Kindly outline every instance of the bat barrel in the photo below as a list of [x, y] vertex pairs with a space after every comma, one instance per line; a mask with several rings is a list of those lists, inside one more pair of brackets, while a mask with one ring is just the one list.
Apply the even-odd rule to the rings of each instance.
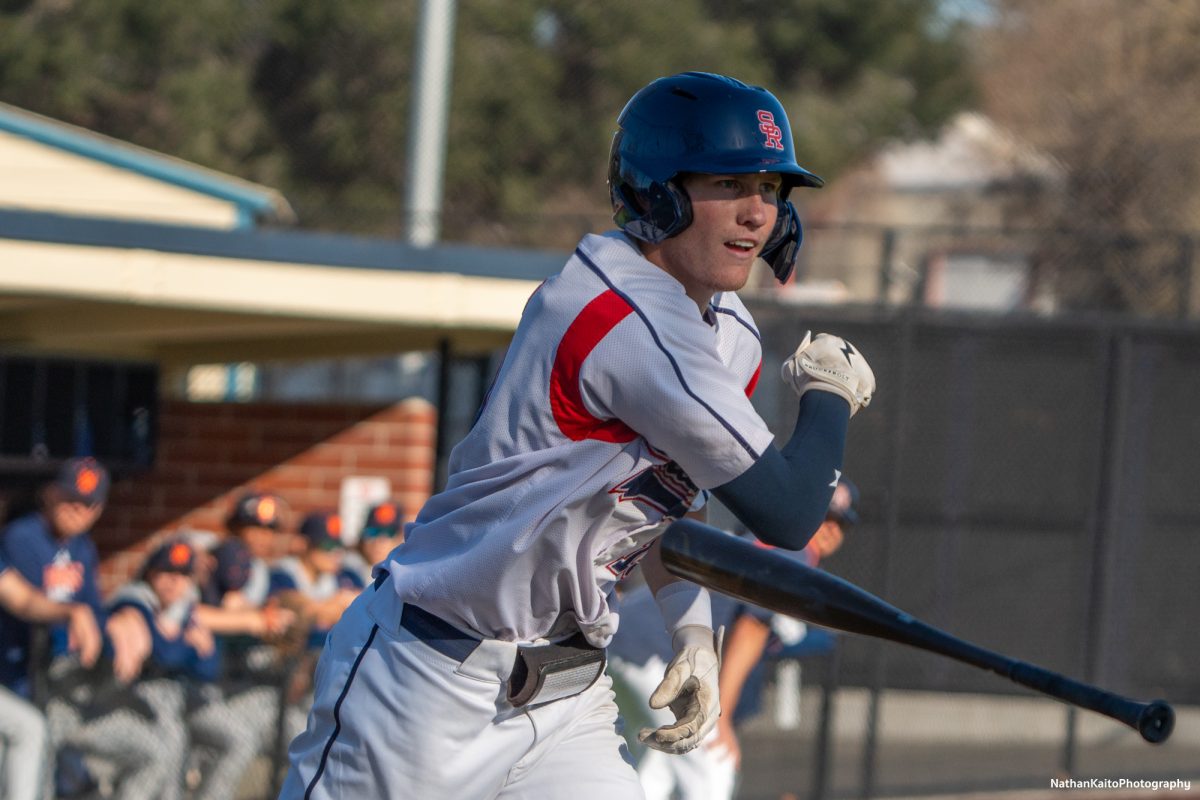
[[674, 522], [662, 540], [663, 563], [670, 573], [770, 610], [843, 631], [882, 638], [937, 653], [992, 672], [1047, 695], [1105, 715], [1134, 728], [1149, 743], [1165, 742], [1174, 727], [1174, 712], [1165, 701], [1138, 702], [987, 649], [926, 624], [853, 584], [695, 521], [686, 519]]

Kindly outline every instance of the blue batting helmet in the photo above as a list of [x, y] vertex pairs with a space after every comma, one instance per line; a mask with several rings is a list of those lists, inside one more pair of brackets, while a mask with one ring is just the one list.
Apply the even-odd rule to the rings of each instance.
[[762, 253], [781, 283], [791, 275], [802, 234], [799, 218], [787, 196], [793, 186], [821, 187], [824, 180], [801, 167], [796, 161], [790, 125], [781, 103], [768, 91], [725, 76], [700, 72], [689, 72], [655, 80], [632, 97], [619, 116], [609, 161], [609, 182], [615, 221], [628, 235], [655, 244], [682, 232], [692, 221], [691, 202], [677, 179], [684, 173], [726, 174], [781, 173], [783, 182], [776, 225]]

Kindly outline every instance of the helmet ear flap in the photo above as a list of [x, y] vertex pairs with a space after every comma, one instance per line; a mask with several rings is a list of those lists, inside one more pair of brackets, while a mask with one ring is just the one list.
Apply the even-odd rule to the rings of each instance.
[[773, 231], [759, 256], [768, 263], [780, 284], [785, 283], [792, 274], [803, 237], [802, 225], [792, 202], [781, 200], [778, 204], [778, 213]]
[[655, 220], [655, 224], [664, 232], [660, 240], [672, 237], [686, 229], [691, 223], [693, 218], [690, 198], [684, 189], [673, 180], [669, 180], [664, 183], [655, 182], [651, 186], [651, 215]]
[[671, 180], [665, 182], [628, 180], [630, 170], [618, 171], [618, 179], [610, 181], [614, 212], [614, 221], [629, 235], [652, 244], [656, 244], [679, 233], [692, 222], [692, 212], [690, 200], [684, 190]]

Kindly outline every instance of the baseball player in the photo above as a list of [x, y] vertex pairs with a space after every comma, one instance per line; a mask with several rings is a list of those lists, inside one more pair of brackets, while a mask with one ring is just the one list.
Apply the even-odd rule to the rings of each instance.
[[343, 563], [345, 569], [357, 572], [363, 577], [364, 586], [373, 579], [372, 572], [374, 565], [381, 563], [390, 552], [404, 541], [401, 509], [398, 504], [391, 502], [384, 502], [371, 507], [368, 511], [357, 541], [357, 550], [347, 550]]
[[194, 796], [198, 800], [232, 797], [247, 768], [260, 753], [272, 753], [280, 714], [280, 654], [263, 638], [280, 636], [295, 623], [295, 613], [269, 601], [270, 571], [274, 554], [280, 550], [285, 504], [280, 496], [252, 491], [237, 498], [225, 522], [230, 535], [208, 554], [210, 566], [199, 590], [200, 600], [193, 615], [220, 638], [223, 654], [222, 672], [223, 702], [205, 704], [189, 712], [187, 721], [193, 748], [202, 780]]
[[[11, 522], [0, 536], [0, 555], [30, 584], [55, 602], [87, 605], [104, 630], [107, 660], [102, 673], [126, 685], [137, 676], [151, 648], [151, 641], [137, 615], [127, 610], [107, 615], [101, 604], [97, 581], [99, 558], [88, 532], [105, 509], [110, 480], [107, 470], [93, 458], [75, 458], [64, 462], [55, 478], [40, 489], [40, 509]], [[72, 627], [61, 624], [50, 626], [50, 665], [31, 665], [31, 628], [25, 620], [0, 612], [0, 680], [10, 691], [29, 698], [31, 666], [49, 676], [50, 692], [46, 705], [47, 728], [50, 747], [63, 761], [65, 747], [101, 754], [114, 762], [121, 791], [128, 797], [146, 796], [161, 786], [162, 768], [154, 758], [159, 748], [150, 720], [132, 710], [97, 709], [95, 686], [100, 677], [92, 674], [82, 652], [71, 653]]]
[[[16, 800], [35, 800], [43, 788], [46, 740], [46, 723], [42, 714], [31, 702], [0, 685], [0, 797]], [[84, 603], [56, 603], [29, 584], [19, 572], [10, 568], [0, 554], [0, 608], [12, 616], [32, 623], [45, 624], [66, 623], [70, 645], [84, 667], [90, 668], [100, 655], [101, 635], [92, 609]]]
[[343, 567], [345, 545], [343, 541], [340, 516], [335, 512], [319, 512], [307, 514], [300, 527], [301, 538], [306, 546], [299, 557], [286, 557], [275, 563], [270, 572], [269, 594], [273, 596], [286, 592], [298, 595], [304, 600], [308, 616], [313, 619], [312, 644], [317, 650], [323, 645], [325, 636], [363, 587], [364, 582], [358, 573]]
[[[162, 788], [153, 795], [168, 800], [181, 795], [184, 761], [189, 743], [185, 715], [187, 707], [222, 702], [212, 683], [217, 679], [219, 660], [215, 640], [211, 632], [193, 618], [196, 558], [195, 550], [185, 541], [178, 539], [164, 543], [148, 556], [143, 566], [140, 579], [125, 585], [116, 592], [110, 604], [112, 613], [126, 608], [138, 614], [150, 635], [153, 646], [140, 678], [133, 686], [133, 692], [153, 710], [158, 748], [157, 759], [164, 765]], [[229, 752], [239, 743], [231, 733], [222, 750]]]
[[452, 451], [448, 483], [405, 528], [405, 542], [376, 571], [376, 578], [333, 629], [317, 669], [315, 699], [306, 730], [292, 742], [283, 798], [408, 795], [424, 798], [635, 798], [643, 795], [618, 729], [618, 714], [604, 669], [605, 647], [619, 625], [613, 585], [640, 561], [672, 638], [674, 654], [650, 704], [671, 708], [675, 722], [640, 734], [647, 746], [682, 753], [696, 746], [717, 721], [717, 649], [706, 592], [668, 576], [654, 544], [666, 524], [701, 504], [710, 490], [750, 528], [772, 544], [801, 549], [821, 522], [840, 466], [849, 417], [870, 400], [875, 381], [861, 353], [837, 336], [807, 336], [783, 368], [786, 381], [802, 396], [795, 431], [781, 450], [747, 398], [759, 378], [761, 352], [758, 331], [735, 293], [761, 256], [781, 280], [790, 275], [802, 232], [788, 192], [822, 182], [796, 162], [785, 110], [770, 92], [723, 76], [690, 72], [657, 80], [634, 95], [619, 117], [608, 169], [617, 232], [585, 236], [563, 269], [530, 297], [508, 353], [468, 436]]

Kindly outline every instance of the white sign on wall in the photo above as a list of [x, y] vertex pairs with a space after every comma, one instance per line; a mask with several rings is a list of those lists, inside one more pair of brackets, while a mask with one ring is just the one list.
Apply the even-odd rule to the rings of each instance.
[[391, 488], [389, 479], [379, 476], [350, 476], [343, 479], [340, 490], [339, 513], [342, 523], [344, 543], [351, 546], [357, 542], [368, 511], [373, 506], [391, 499]]

